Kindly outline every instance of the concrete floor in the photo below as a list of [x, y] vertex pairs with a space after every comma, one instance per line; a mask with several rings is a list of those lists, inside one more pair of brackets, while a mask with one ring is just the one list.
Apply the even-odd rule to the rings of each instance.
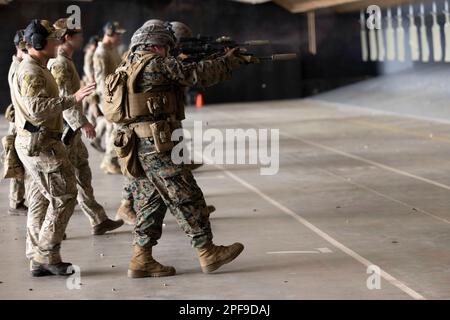
[[[154, 254], [162, 263], [174, 265], [179, 273], [171, 278], [130, 279], [125, 276], [131, 254], [131, 228], [127, 226], [112, 234], [98, 237], [91, 236], [88, 221], [78, 209], [70, 221], [62, 251], [64, 259], [81, 267], [81, 290], [68, 290], [65, 278], [53, 277], [34, 279], [29, 276], [24, 253], [25, 218], [7, 216], [8, 181], [0, 181], [0, 191], [3, 195], [0, 205], [0, 299], [419, 299], [450, 299], [450, 165], [450, 127], [446, 124], [397, 116], [374, 113], [363, 109], [343, 108], [318, 99], [210, 106], [200, 110], [190, 109], [185, 126], [192, 129], [192, 120], [203, 120], [208, 128], [280, 128], [280, 170], [276, 176], [261, 176], [256, 165], [205, 166], [194, 172], [209, 204], [214, 204], [218, 210], [211, 216], [216, 243], [225, 244], [240, 240], [247, 248], [236, 261], [210, 275], [202, 274], [188, 240], [168, 213], [163, 236]], [[90, 149], [96, 195], [112, 218], [119, 204], [122, 180], [120, 176], [105, 176], [99, 171], [100, 154]], [[367, 268], [371, 264], [381, 268], [381, 289], [369, 290], [367, 286]], [[6, 131], [6, 121], [0, 123], [2, 132]]]

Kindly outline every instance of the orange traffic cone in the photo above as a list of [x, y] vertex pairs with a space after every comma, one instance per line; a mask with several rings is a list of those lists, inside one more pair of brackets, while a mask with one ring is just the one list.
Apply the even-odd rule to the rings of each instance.
[[198, 93], [196, 99], [196, 107], [197, 109], [201, 109], [203, 106], [203, 97], [201, 93]]

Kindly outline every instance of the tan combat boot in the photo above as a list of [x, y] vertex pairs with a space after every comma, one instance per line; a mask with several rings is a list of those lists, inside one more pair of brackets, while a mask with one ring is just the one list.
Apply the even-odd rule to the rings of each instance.
[[120, 219], [124, 221], [126, 224], [131, 225], [135, 225], [136, 221], [136, 213], [133, 208], [132, 203], [132, 201], [128, 200], [122, 200], [120, 206], [118, 210], [115, 218], [116, 220]]
[[165, 266], [153, 259], [152, 254], [152, 246], [142, 247], [138, 245], [134, 245], [134, 253], [129, 265], [128, 273], [128, 277], [132, 278], [155, 277], [173, 276], [176, 272], [175, 268], [171, 266]]
[[210, 243], [199, 249], [197, 249], [198, 256], [203, 273], [210, 273], [218, 269], [223, 265], [228, 263], [232, 261], [242, 252], [244, 248], [243, 244], [239, 243], [235, 243], [229, 246], [217, 246], [212, 243]]
[[114, 164], [108, 163], [102, 163], [100, 167], [104, 172], [104, 173], [109, 174], [115, 175], [116, 174], [122, 174], [120, 166]]

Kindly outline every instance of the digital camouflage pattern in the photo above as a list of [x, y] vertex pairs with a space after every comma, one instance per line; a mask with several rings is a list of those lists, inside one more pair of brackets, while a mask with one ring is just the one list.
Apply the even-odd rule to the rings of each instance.
[[[166, 57], [156, 56], [147, 65], [141, 75], [137, 79], [136, 84], [138, 92], [143, 92], [150, 91], [157, 86], [163, 85], [174, 84], [185, 87], [191, 87], [195, 85], [204, 87], [208, 87], [231, 78], [231, 72], [236, 66], [236, 61], [232, 58], [220, 57], [213, 60], [207, 60], [196, 63], [192, 63], [186, 64], [174, 57]], [[139, 59], [141, 53], [137, 52], [131, 59]]]
[[211, 241], [213, 237], [209, 221], [209, 215], [202, 191], [198, 186], [191, 172], [182, 165], [175, 165], [172, 161], [170, 152], [156, 154], [152, 138], [140, 139], [138, 149], [139, 159], [147, 176], [136, 180], [130, 186], [134, 201], [134, 208], [136, 212], [136, 224], [134, 230], [134, 243], [141, 246], [157, 244], [157, 240], [161, 237], [163, 220], [167, 209], [169, 209], [182, 229], [191, 239], [192, 246], [198, 248]]
[[[163, 218], [167, 208], [171, 211], [180, 226], [191, 239], [192, 247], [200, 248], [211, 242], [213, 237], [209, 220], [209, 215], [203, 194], [190, 171], [183, 165], [175, 165], [171, 159], [171, 152], [157, 153], [152, 138], [139, 139], [138, 148], [138, 157], [147, 179], [137, 179], [128, 186], [133, 189], [134, 208], [137, 214], [137, 219], [134, 231], [136, 244], [143, 246], [147, 244], [155, 245], [160, 237]], [[166, 86], [176, 86], [180, 87], [197, 85], [210, 86], [230, 78], [232, 69], [241, 64], [232, 56], [226, 56], [198, 63], [183, 64], [174, 57], [164, 57], [155, 55], [145, 67], [143, 71], [137, 78], [136, 85], [136, 92], [146, 92]], [[182, 110], [177, 111], [176, 118], [179, 122], [184, 119], [184, 105]], [[142, 52], [136, 52], [128, 59], [139, 59]]]

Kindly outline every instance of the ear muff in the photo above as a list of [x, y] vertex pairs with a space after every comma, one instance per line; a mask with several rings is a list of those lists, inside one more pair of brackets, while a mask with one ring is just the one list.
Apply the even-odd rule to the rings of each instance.
[[31, 37], [31, 43], [34, 49], [38, 50], [39, 51], [44, 49], [47, 43], [46, 37], [43, 36], [43, 35], [36, 33], [34, 33]]

